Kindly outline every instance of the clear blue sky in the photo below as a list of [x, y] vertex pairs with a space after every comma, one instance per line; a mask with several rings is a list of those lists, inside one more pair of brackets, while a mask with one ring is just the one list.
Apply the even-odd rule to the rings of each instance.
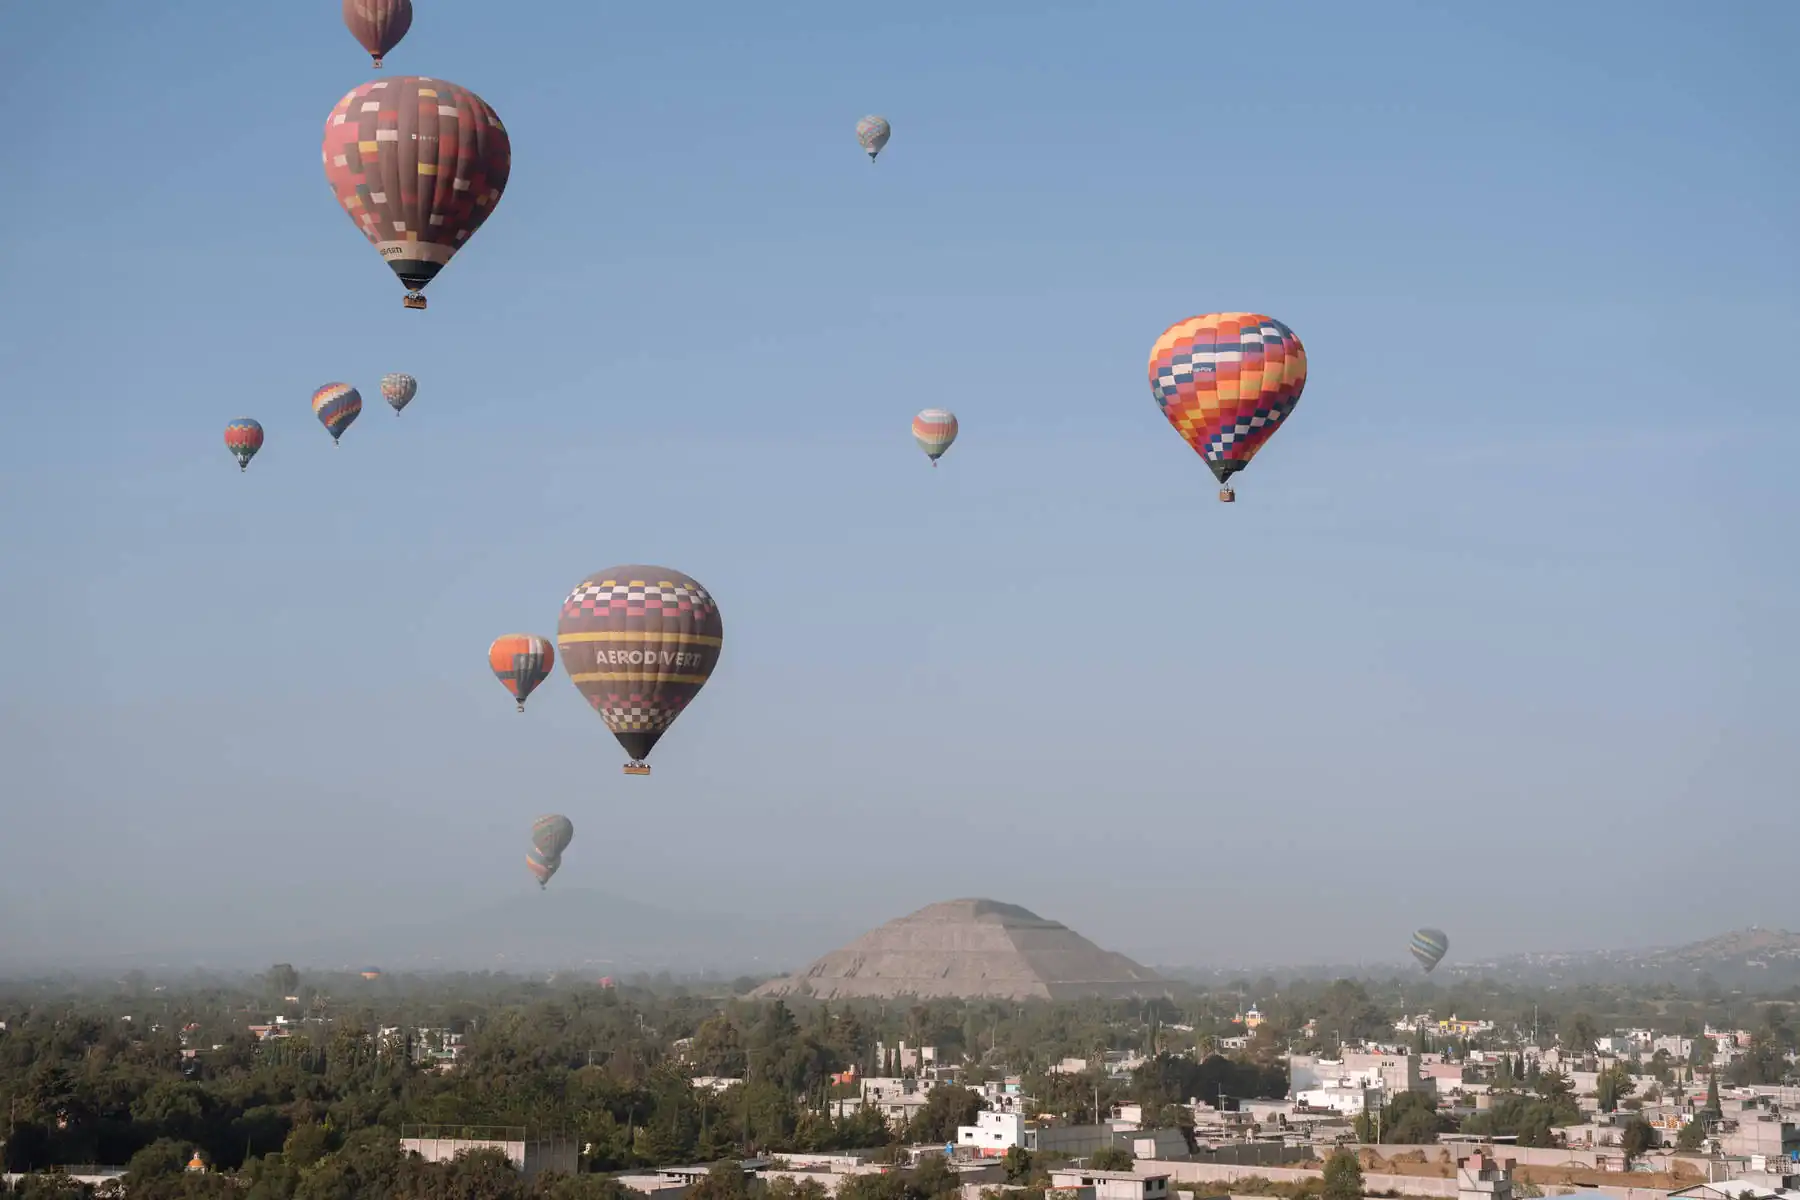
[[[8, 5], [0, 18], [0, 94], [11, 117], [0, 210], [1, 620], [11, 636], [0, 735], [0, 885], [11, 929], [99, 944], [267, 938], [489, 903], [531, 886], [522, 862], [530, 818], [562, 810], [579, 830], [559, 881], [696, 909], [828, 914], [854, 928], [962, 894], [1020, 902], [1119, 949], [1163, 962], [1401, 956], [1412, 925], [1441, 924], [1460, 954], [1652, 942], [1793, 918], [1780, 889], [1749, 886], [1798, 827], [1795, 345], [1800, 339], [1800, 76], [1792, 69], [1800, 7], [1784, 3], [1230, 4], [1183, 2], [617, 5], [426, 0], [387, 70], [441, 76], [482, 94], [512, 131], [514, 173], [497, 214], [432, 287], [422, 315], [335, 205], [319, 164], [323, 118], [371, 69], [329, 0]], [[520, 718], [483, 662], [495, 634], [553, 630], [562, 596], [593, 569], [638, 560], [687, 569], [719, 597], [728, 633], [719, 671], [637, 780], [559, 668]], [[1143, 363], [1167, 323], [1219, 308], [1274, 313], [1306, 341], [1312, 373], [1297, 414], [1242, 477], [1234, 509], [1153, 406]], [[307, 402], [330, 379], [358, 384], [366, 410], [335, 451]], [[960, 415], [962, 438], [934, 473], [908, 435], [912, 413], [937, 404]], [[269, 443], [242, 477], [220, 441], [234, 416], [261, 419]], [[891, 119], [894, 140], [872, 167], [852, 137], [865, 112]], [[394, 369], [419, 377], [420, 397], [396, 420], [374, 385]]]

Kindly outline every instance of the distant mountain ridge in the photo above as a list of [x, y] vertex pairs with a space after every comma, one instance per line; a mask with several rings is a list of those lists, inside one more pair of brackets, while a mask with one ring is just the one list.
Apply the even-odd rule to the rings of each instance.
[[[1786, 930], [1753, 926], [1678, 945], [1605, 950], [1537, 952], [1478, 958], [1459, 958], [1453, 935], [1450, 954], [1429, 978], [1435, 982], [1481, 978], [1524, 984], [1659, 982], [1690, 985], [1706, 977], [1722, 988], [1751, 988], [1762, 991], [1800, 986], [1800, 935]], [[1397, 958], [1383, 963], [1302, 963], [1255, 967], [1227, 966], [1201, 968], [1160, 965], [1158, 969], [1169, 976], [1210, 986], [1250, 977], [1301, 978], [1419, 976], [1417, 964]]]

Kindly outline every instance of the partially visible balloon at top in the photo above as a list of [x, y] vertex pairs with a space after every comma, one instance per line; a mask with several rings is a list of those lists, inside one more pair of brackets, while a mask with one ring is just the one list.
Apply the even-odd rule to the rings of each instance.
[[856, 125], [856, 138], [863, 149], [873, 162], [888, 142], [891, 135], [891, 127], [887, 119], [878, 115], [869, 115], [861, 119]]
[[383, 396], [398, 415], [416, 395], [418, 387], [417, 379], [407, 374], [401, 373], [389, 373], [380, 380], [380, 389]]
[[343, 0], [342, 10], [344, 23], [355, 38], [372, 57], [374, 68], [382, 68], [384, 55], [394, 49], [410, 29], [413, 17], [412, 0]]

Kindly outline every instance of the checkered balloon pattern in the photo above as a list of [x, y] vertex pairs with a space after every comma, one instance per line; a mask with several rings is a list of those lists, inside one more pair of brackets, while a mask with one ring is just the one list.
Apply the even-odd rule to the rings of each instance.
[[722, 618], [714, 600], [702, 585], [684, 573], [657, 566], [627, 565], [596, 573], [576, 587], [564, 603], [558, 629], [558, 642], [565, 671], [633, 760], [642, 760], [708, 680], [717, 663], [723, 640]]
[[226, 446], [239, 463], [241, 470], [246, 469], [249, 462], [264, 444], [264, 430], [258, 421], [248, 418], [239, 418], [230, 422], [225, 429], [224, 438]]
[[344, 383], [329, 383], [316, 390], [312, 398], [312, 407], [315, 414], [336, 442], [341, 435], [358, 416], [362, 408], [362, 398], [356, 388]]
[[1293, 331], [1272, 317], [1251, 313], [1213, 313], [1173, 324], [1158, 338], [1150, 354], [1148, 373], [1153, 393], [1166, 418], [1205, 461], [1221, 483], [1246, 466], [1295, 408], [1306, 382], [1307, 366], [1304, 348]]
[[365, 83], [340, 99], [325, 123], [322, 154], [327, 181], [347, 214], [411, 291], [422, 289], [493, 213], [510, 175], [510, 138], [496, 114], [479, 96], [453, 83], [422, 77], [399, 76]]

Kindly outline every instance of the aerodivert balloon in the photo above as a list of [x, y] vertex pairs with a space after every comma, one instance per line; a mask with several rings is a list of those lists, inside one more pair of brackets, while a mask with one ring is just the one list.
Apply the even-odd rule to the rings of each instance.
[[580, 582], [565, 601], [558, 627], [558, 644], [564, 669], [628, 754], [626, 774], [649, 775], [644, 759], [710, 678], [722, 650], [723, 626], [718, 606], [706, 589], [689, 575], [669, 568], [634, 564], [605, 569]]

